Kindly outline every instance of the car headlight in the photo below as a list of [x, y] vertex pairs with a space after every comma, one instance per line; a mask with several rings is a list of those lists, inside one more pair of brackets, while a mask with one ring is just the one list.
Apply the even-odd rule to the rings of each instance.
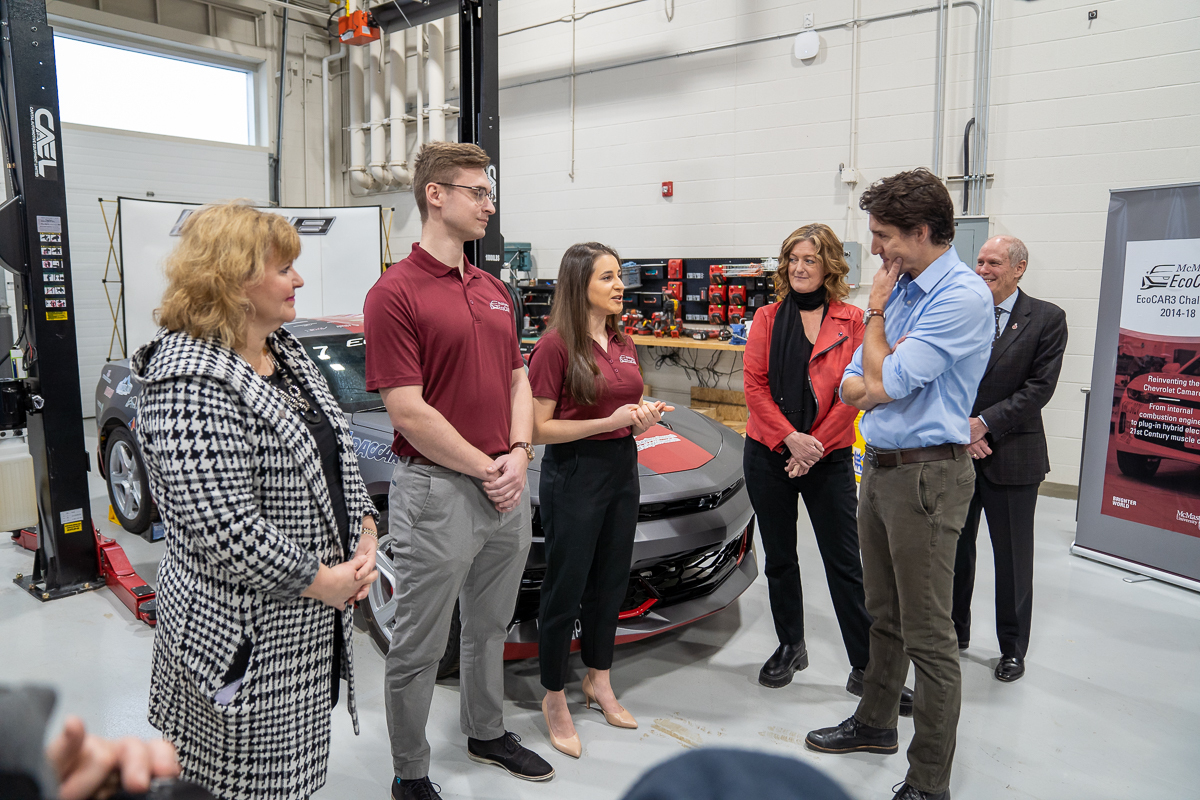
[[1147, 392], [1141, 391], [1131, 388], [1126, 388], [1126, 396], [1129, 400], [1141, 403], [1151, 403], [1154, 399], [1154, 395]]

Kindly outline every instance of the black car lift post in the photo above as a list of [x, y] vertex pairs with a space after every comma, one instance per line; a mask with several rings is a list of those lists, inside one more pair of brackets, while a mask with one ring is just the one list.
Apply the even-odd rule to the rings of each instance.
[[0, 209], [0, 264], [15, 276], [20, 341], [25, 349], [28, 378], [0, 382], [0, 429], [17, 430], [27, 427], [36, 487], [39, 523], [33, 575], [16, 577], [15, 582], [41, 601], [51, 600], [102, 587], [107, 582], [138, 617], [153, 624], [153, 591], [135, 575], [119, 546], [97, 533], [92, 519], [87, 474], [91, 465], [84, 438], [62, 147], [53, 33], [47, 22], [45, 0], [0, 0], [0, 105], [5, 177], [11, 198]]
[[[491, 161], [487, 173], [495, 198], [496, 211], [491, 217], [484, 238], [466, 244], [464, 249], [472, 264], [499, 278], [503, 262], [504, 243], [500, 228], [501, 195], [499, 169], [500, 161], [498, 59], [498, 0], [393, 0], [371, 8], [370, 15], [386, 34], [395, 32], [454, 15], [458, 15], [460, 31], [460, 98], [459, 141], [477, 144], [487, 153]], [[423, 110], [417, 109], [418, 125]]]

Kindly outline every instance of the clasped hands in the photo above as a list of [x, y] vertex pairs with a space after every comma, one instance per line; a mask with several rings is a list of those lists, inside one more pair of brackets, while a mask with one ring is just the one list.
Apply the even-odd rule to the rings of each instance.
[[660, 401], [649, 402], [644, 400], [637, 404], [629, 404], [619, 407], [608, 419], [614, 423], [612, 430], [616, 430], [624, 427], [631, 427], [635, 436], [643, 433], [661, 420], [663, 413], [674, 411], [675, 407]]
[[813, 436], [794, 431], [785, 438], [784, 443], [790, 453], [786, 466], [786, 472], [789, 478], [795, 478], [807, 474], [811, 467], [825, 455], [822, 443]]
[[354, 555], [351, 559], [331, 567], [321, 564], [313, 582], [302, 594], [339, 610], [345, 609], [347, 605], [366, 599], [370, 586], [380, 576], [376, 566], [377, 539], [373, 536], [362, 534]]

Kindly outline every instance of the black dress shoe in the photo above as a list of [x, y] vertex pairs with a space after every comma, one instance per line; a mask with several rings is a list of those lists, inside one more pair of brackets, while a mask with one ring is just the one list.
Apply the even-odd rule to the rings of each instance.
[[[853, 668], [849, 676], [846, 687], [848, 693], [861, 698], [863, 694], [863, 684], [864, 670], [857, 668]], [[899, 710], [900, 716], [909, 717], [913, 715], [914, 698], [912, 690], [904, 686], [902, 689]]]
[[415, 779], [408, 779], [402, 780], [398, 778], [393, 781], [391, 792], [392, 800], [440, 800], [440, 787], [433, 783], [426, 777]]
[[860, 723], [852, 716], [836, 727], [819, 729], [809, 732], [805, 739], [805, 744], [811, 749], [822, 752], [837, 753], [862, 752], [892, 754], [898, 752], [898, 733], [896, 728], [887, 729], [868, 726]]
[[961, 651], [969, 649], [969, 640], [959, 639], [958, 642], [958, 649]]
[[781, 644], [760, 670], [759, 679], [760, 684], [769, 688], [781, 688], [791, 683], [794, 672], [804, 670], [809, 664], [805, 643], [802, 641], [795, 645]]
[[950, 793], [948, 789], [938, 793], [925, 792], [914, 788], [905, 782], [899, 785], [899, 788], [894, 795], [893, 800], [950, 800]]
[[997, 680], [1004, 682], [1013, 682], [1021, 678], [1025, 673], [1024, 659], [1016, 656], [1002, 655], [1000, 660], [995, 669], [995, 676]]
[[512, 732], [506, 732], [503, 736], [490, 740], [483, 740], [468, 738], [468, 755], [471, 760], [481, 763], [497, 765], [514, 776], [525, 780], [536, 781], [548, 780], [554, 776], [554, 771], [550, 764], [532, 751], [520, 745], [521, 738]]

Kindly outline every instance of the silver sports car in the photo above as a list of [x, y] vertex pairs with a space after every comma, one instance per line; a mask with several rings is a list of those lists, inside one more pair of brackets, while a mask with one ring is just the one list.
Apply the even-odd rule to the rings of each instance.
[[[620, 615], [617, 643], [636, 641], [692, 622], [728, 607], [758, 575], [753, 542], [753, 515], [742, 473], [742, 438], [726, 427], [685, 408], [666, 414], [661, 424], [637, 437], [642, 500], [627, 593]], [[348, 417], [362, 475], [382, 514], [378, 563], [381, 579], [372, 586], [368, 602], [360, 605], [362, 621], [382, 649], [389, 647], [394, 623], [394, 571], [386, 522], [387, 493], [396, 457], [391, 450], [393, 430], [378, 394], [365, 390], [364, 365], [365, 343], [361, 315], [297, 320], [284, 326], [301, 340]], [[155, 511], [133, 431], [140, 388], [130, 375], [127, 360], [106, 364], [96, 390], [96, 418], [99, 436], [97, 458], [117, 518], [126, 530], [149, 536]], [[528, 472], [533, 512], [533, 540], [509, 630], [504, 657], [514, 659], [536, 656], [538, 605], [545, 564], [538, 506], [540, 449]], [[458, 663], [458, 614], [438, 675], [452, 674]]]

